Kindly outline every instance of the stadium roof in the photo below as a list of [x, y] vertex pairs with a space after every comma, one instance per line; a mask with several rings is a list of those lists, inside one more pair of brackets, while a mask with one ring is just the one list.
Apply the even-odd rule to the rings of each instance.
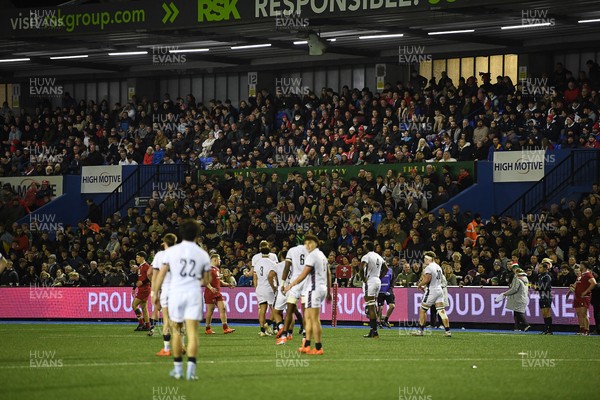
[[[225, 72], [229, 71], [278, 67], [283, 68], [317, 62], [321, 65], [347, 63], [398, 62], [399, 46], [413, 46], [434, 57], [453, 57], [491, 54], [573, 50], [600, 45], [600, 6], [597, 0], [546, 1], [442, 0], [330, 0], [311, 2], [302, 8], [299, 15], [276, 17], [281, 0], [225, 0], [219, 3], [230, 6], [229, 10], [205, 8], [204, 14], [199, 8], [202, 2], [208, 8], [213, 0], [185, 1], [142, 0], [127, 2], [101, 2], [72, 1], [52, 8], [38, 8], [40, 1], [12, 1], [20, 7], [1, 11], [0, 60], [30, 58], [24, 62], [0, 62], [0, 74], [4, 80], [38, 74], [68, 75], [105, 74], [124, 76], [171, 71]], [[24, 29], [22, 18], [33, 11], [39, 15], [51, 15], [59, 7], [62, 15], [72, 13], [79, 14], [80, 20], [73, 16], [69, 27]], [[187, 62], [183, 65], [158, 65], [152, 62], [153, 53], [167, 52], [174, 49], [210, 49], [186, 54]], [[328, 49], [323, 56], [309, 56], [306, 43], [308, 33], [316, 33], [327, 43]], [[113, 19], [124, 10], [132, 21], [127, 24], [108, 23], [102, 28], [93, 21], [105, 12]], [[367, 8], [352, 12], [341, 10], [359, 2]], [[334, 13], [311, 8], [313, 4], [326, 4]], [[148, 52], [144, 54], [121, 56], [108, 55], [122, 52]], [[234, 47], [259, 44], [271, 45], [267, 47], [240, 49]], [[53, 59], [49, 57], [87, 55], [87, 58]], [[385, 38], [358, 38], [383, 35], [404, 35]], [[434, 33], [473, 30], [469, 32], [430, 35]], [[545, 24], [508, 29], [502, 28], [533, 24]]]

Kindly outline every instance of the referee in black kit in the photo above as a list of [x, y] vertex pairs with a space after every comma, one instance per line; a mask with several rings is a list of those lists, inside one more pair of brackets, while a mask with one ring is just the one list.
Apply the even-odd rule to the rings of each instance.
[[552, 286], [551, 287], [552, 278], [549, 272], [552, 267], [552, 260], [548, 258], [544, 258], [538, 269], [538, 278], [534, 288], [539, 292], [539, 305], [544, 321], [545, 329], [539, 334], [544, 335], [553, 335], [552, 328], [552, 319], [551, 312], [552, 296], [551, 292]]

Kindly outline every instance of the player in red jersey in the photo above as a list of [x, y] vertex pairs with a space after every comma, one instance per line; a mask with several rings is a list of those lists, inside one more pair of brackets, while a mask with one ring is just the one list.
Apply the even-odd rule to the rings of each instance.
[[150, 265], [146, 261], [147, 254], [143, 251], [141, 251], [136, 254], [136, 261], [139, 265], [138, 274], [138, 279], [136, 283], [137, 292], [132, 303], [132, 307], [138, 320], [138, 325], [135, 331], [150, 331], [149, 315], [148, 310], [148, 304], [147, 302], [151, 292], [151, 280], [152, 270]]
[[228, 328], [226, 311], [223, 297], [220, 291], [221, 285], [229, 287], [229, 284], [221, 281], [220, 265], [221, 261], [219, 254], [213, 254], [210, 256], [211, 270], [210, 274], [211, 280], [206, 286], [204, 293], [205, 304], [207, 308], [206, 319], [206, 326], [205, 335], [215, 334], [211, 327], [212, 318], [215, 306], [218, 308], [223, 328], [223, 333], [227, 334], [235, 332], [235, 329]]
[[577, 280], [575, 284], [570, 286], [575, 289], [574, 290], [573, 308], [575, 308], [579, 323], [579, 331], [576, 335], [589, 335], [589, 324], [588, 311], [591, 299], [591, 291], [596, 285], [596, 281], [591, 271], [590, 271], [588, 263], [584, 261], [580, 265], [581, 276]]

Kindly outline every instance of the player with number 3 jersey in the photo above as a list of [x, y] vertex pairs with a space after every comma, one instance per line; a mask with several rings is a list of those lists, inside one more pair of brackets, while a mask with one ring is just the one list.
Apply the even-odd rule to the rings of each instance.
[[273, 304], [274, 298], [274, 293], [272, 288], [268, 281], [268, 277], [270, 272], [275, 269], [276, 263], [270, 258], [270, 249], [268, 243], [262, 240], [260, 248], [260, 258], [253, 257], [253, 267], [254, 271], [253, 280], [259, 306], [258, 312], [260, 330], [259, 335], [262, 336], [267, 336], [272, 334], [272, 331], [266, 332], [269, 326], [266, 322], [266, 313], [268, 308]]

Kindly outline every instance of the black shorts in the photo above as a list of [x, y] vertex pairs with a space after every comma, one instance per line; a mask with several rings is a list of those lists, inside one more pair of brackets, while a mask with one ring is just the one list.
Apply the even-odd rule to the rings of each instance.
[[378, 306], [383, 306], [384, 302], [388, 304], [388, 305], [393, 304], [395, 304], [395, 297], [392, 289], [390, 292], [386, 293], [381, 292], [378, 294], [377, 301]]
[[552, 300], [551, 298], [540, 298], [539, 301], [539, 307], [543, 309], [544, 308], [551, 308]]

